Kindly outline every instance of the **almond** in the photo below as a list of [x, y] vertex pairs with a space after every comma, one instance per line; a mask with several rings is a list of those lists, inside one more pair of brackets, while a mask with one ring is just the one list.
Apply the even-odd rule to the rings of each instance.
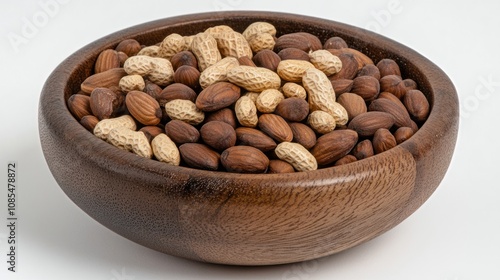
[[118, 52], [112, 49], [107, 49], [103, 51], [102, 51], [97, 58], [94, 67], [94, 72], [97, 73], [105, 72], [106, 71], [113, 68], [119, 68], [120, 66], [120, 60], [118, 54]]
[[338, 49], [347, 48], [348, 46], [344, 39], [340, 37], [336, 36], [332, 37], [331, 37], [324, 42], [323, 48], [328, 50], [329, 49]]
[[179, 83], [174, 83], [165, 87], [161, 92], [156, 99], [162, 107], [167, 103], [173, 100], [178, 99], [189, 100], [194, 103], [196, 99], [197, 95], [195, 91], [191, 88], [183, 84]]
[[83, 117], [82, 117], [80, 121], [80, 124], [85, 127], [88, 131], [92, 132], [99, 121], [99, 119], [93, 115], [87, 115]]
[[294, 168], [292, 165], [285, 161], [277, 159], [274, 159], [269, 161], [268, 173], [272, 174], [281, 173], [291, 173], [295, 172]]
[[147, 94], [143, 92], [139, 91], [131, 91], [126, 95], [125, 102], [128, 110], [133, 117], [138, 121], [144, 125], [155, 125], [159, 123], [162, 117], [162, 111], [158, 102], [154, 98]]
[[422, 122], [426, 120], [429, 114], [430, 108], [429, 102], [423, 93], [419, 90], [410, 90], [403, 96], [403, 103], [407, 109], [409, 113], [414, 120], [418, 122]]
[[220, 121], [211, 121], [206, 123], [201, 127], [200, 132], [201, 137], [205, 143], [217, 151], [221, 151], [233, 146], [236, 144], [236, 133], [232, 126], [224, 122]]
[[408, 127], [400, 127], [394, 132], [394, 136], [397, 144], [400, 144], [405, 141], [409, 139], [414, 134], [414, 130], [412, 128]]
[[383, 93], [385, 91], [394, 94], [397, 98], [401, 99], [405, 94], [407, 90], [406, 86], [402, 80], [400, 76], [394, 75], [389, 75], [382, 77], [380, 80], [380, 89]]
[[316, 36], [303, 32], [298, 32], [292, 33], [285, 34], [277, 38], [274, 50], [278, 52], [286, 48], [296, 48], [308, 53], [309, 51], [313, 51], [322, 48], [322, 44]]
[[337, 102], [343, 106], [347, 112], [348, 115], [348, 119], [351, 120], [358, 115], [367, 112], [367, 108], [366, 103], [362, 97], [354, 93], [343, 93], [338, 97]]
[[293, 123], [289, 123], [289, 125], [292, 131], [293, 135], [293, 141], [298, 143], [305, 147], [306, 149], [310, 149], [311, 148], [315, 145], [317, 140], [315, 132], [308, 126], [302, 123], [295, 122]]
[[239, 145], [251, 146], [256, 148], [264, 152], [272, 151], [277, 145], [275, 141], [270, 137], [261, 131], [253, 128], [245, 127], [239, 127], [235, 129], [236, 135]]
[[368, 111], [370, 112], [363, 113], [357, 116], [350, 121], [348, 125], [348, 128], [356, 131], [359, 135], [363, 137], [372, 136], [378, 129], [383, 128], [390, 129], [394, 124], [394, 118], [391, 114], [384, 112], [372, 111]]
[[209, 86], [200, 92], [196, 100], [196, 104], [197, 108], [203, 111], [208, 112], [216, 111], [223, 108], [228, 106], [236, 102], [240, 96], [240, 87], [228, 82], [218, 82]]
[[239, 65], [243, 65], [255, 67], [257, 66], [249, 56], [240, 56], [242, 57], [238, 57], [238, 59]]
[[138, 130], [144, 133], [150, 143], [156, 136], [162, 133], [164, 133], [164, 129], [161, 128], [157, 126], [145, 126]]
[[407, 110], [404, 110], [394, 102], [388, 99], [380, 98], [371, 102], [368, 108], [370, 112], [371, 111], [378, 111], [385, 112], [390, 114], [394, 117], [395, 125], [396, 127], [411, 126], [411, 120]]
[[337, 79], [335, 80], [331, 80], [331, 83], [337, 97], [344, 93], [349, 92], [350, 92], [353, 86], [353, 80], [347, 79]]
[[358, 77], [361, 76], [371, 76], [378, 80], [381, 78], [381, 74], [379, 70], [376, 65], [370, 64], [366, 64], [358, 73]]
[[90, 97], [86, 95], [82, 94], [73, 94], [68, 98], [67, 103], [68, 108], [73, 115], [74, 116], [79, 120], [81, 120], [84, 116], [88, 115], [92, 115], [92, 111], [90, 105]]
[[291, 97], [282, 100], [277, 106], [274, 113], [284, 118], [285, 120], [293, 122], [299, 122], [303, 120], [308, 116], [309, 112], [309, 105], [307, 101], [301, 98], [297, 97]]
[[275, 140], [279, 142], [288, 142], [292, 141], [293, 137], [292, 131], [290, 127], [287, 123], [281, 116], [274, 114], [263, 114], [259, 117], [258, 124], [259, 128], [265, 133]]
[[122, 52], [126, 54], [128, 57], [133, 56], [137, 54], [141, 50], [141, 46], [139, 42], [137, 40], [133, 39], [124, 39], [126, 40], [122, 40], [116, 47], [115, 50], [118, 52]]
[[336, 52], [331, 49], [328, 50], [331, 52], [335, 55], [341, 60], [342, 64], [342, 69], [338, 72], [337, 73], [330, 76], [329, 77], [330, 80], [343, 79], [347, 79], [351, 80], [355, 78], [358, 72], [358, 63], [355, 58], [354, 55], [347, 53], [340, 53]]
[[237, 120], [234, 111], [229, 108], [224, 108], [217, 111], [212, 112], [206, 115], [205, 120], [205, 122], [216, 121], [220, 121], [225, 122], [232, 126], [234, 128], [238, 127], [237, 126]]
[[387, 99], [392, 101], [399, 106], [402, 110], [406, 110], [406, 108], [405, 106], [400, 99], [393, 94], [389, 92], [381, 92], [378, 97], [378, 99]]
[[401, 77], [401, 72], [399, 67], [397, 63], [392, 59], [391, 59], [386, 58], [379, 61], [376, 66], [379, 70], [380, 74], [380, 77], [382, 77], [390, 75], [396, 75], [400, 77]]
[[282, 50], [278, 52], [278, 56], [279, 56], [281, 60], [287, 60], [291, 59], [296, 60], [304, 60], [310, 62], [310, 58], [307, 52], [297, 48], [290, 47], [288, 48], [282, 49]]
[[249, 146], [234, 146], [224, 150], [221, 154], [221, 162], [225, 169], [230, 172], [247, 173], [262, 173], [266, 171], [269, 164], [269, 160], [263, 152], [256, 148]]
[[127, 74], [123, 68], [113, 68], [106, 71], [94, 74], [90, 76], [83, 81], [81, 85], [81, 90], [86, 93], [89, 94], [96, 88], [100, 87], [105, 88], [118, 85], [121, 78], [127, 75]]
[[120, 112], [122, 108], [124, 102], [124, 96], [120, 93], [119, 93], [107, 88], [95, 88], [90, 95], [90, 107], [93, 113], [99, 120], [111, 118], [117, 116]]
[[198, 69], [198, 65], [197, 60], [194, 54], [190, 51], [181, 51], [172, 56], [170, 60], [174, 71], [178, 69], [180, 67], [186, 65], [186, 66], [190, 66]]
[[146, 93], [156, 99], [159, 97], [162, 91], [162, 88], [156, 84], [148, 80], [145, 80], [145, 86], [143, 90]]
[[373, 137], [373, 146], [375, 154], [378, 154], [388, 150], [396, 146], [397, 144], [395, 137], [394, 137], [388, 129], [384, 128], [379, 128], [375, 133]]
[[273, 71], [276, 72], [277, 70], [278, 65], [281, 60], [281, 59], [278, 54], [271, 50], [265, 49], [256, 53], [252, 59], [256, 66], [261, 67], [263, 67]]
[[206, 145], [198, 143], [186, 143], [179, 146], [179, 150], [182, 160], [189, 166], [193, 168], [203, 169], [208, 170], [217, 170], [219, 166], [220, 154], [215, 151], [211, 149]]
[[338, 166], [343, 165], [357, 161], [357, 158], [354, 156], [349, 154], [341, 158], [335, 162], [334, 166]]
[[177, 69], [174, 73], [174, 77], [173, 78], [175, 83], [181, 83], [186, 85], [195, 90], [197, 90], [200, 86], [199, 82], [200, 74], [199, 70], [196, 68], [191, 66], [185, 65], [178, 67]]
[[322, 136], [318, 138], [316, 144], [311, 150], [312, 155], [316, 158], [318, 165], [322, 166], [331, 164], [348, 154], [356, 144], [358, 139], [358, 135], [355, 130], [346, 129], [341, 130], [335, 130]]
[[370, 157], [374, 155], [374, 151], [372, 142], [368, 139], [364, 139], [366, 140], [361, 141], [356, 145], [352, 151], [352, 155], [356, 157], [359, 160]]
[[170, 120], [165, 126], [165, 134], [174, 142], [178, 145], [181, 145], [185, 143], [195, 143], [199, 141], [200, 135], [199, 131], [192, 125], [180, 120]]
[[375, 77], [369, 76], [357, 76], [353, 81], [353, 85], [351, 91], [353, 93], [355, 93], [362, 97], [365, 101], [369, 102], [377, 98], [378, 95], [380, 91], [380, 86], [379, 81]]

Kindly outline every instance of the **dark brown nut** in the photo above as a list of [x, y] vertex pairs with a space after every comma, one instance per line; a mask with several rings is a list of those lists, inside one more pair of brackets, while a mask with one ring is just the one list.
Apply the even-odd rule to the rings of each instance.
[[125, 39], [118, 44], [115, 49], [118, 52], [122, 52], [126, 54], [128, 57], [133, 56], [137, 54], [141, 49], [142, 48], [140, 44], [137, 40], [133, 39]]
[[323, 49], [338, 49], [347, 48], [348, 46], [344, 39], [340, 37], [335, 36], [328, 39], [327, 39], [323, 45]]
[[95, 88], [106, 88], [118, 85], [121, 78], [127, 75], [127, 74], [123, 68], [113, 68], [106, 71], [94, 74], [85, 79], [81, 84], [81, 90], [89, 95]]
[[249, 146], [234, 146], [224, 150], [221, 154], [221, 162], [225, 169], [230, 172], [245, 173], [264, 173], [267, 169], [269, 165], [269, 160], [267, 156], [261, 151], [253, 147]]
[[389, 92], [393, 94], [400, 99], [404, 96], [407, 90], [406, 86], [405, 85], [400, 76], [394, 75], [389, 75], [382, 77], [380, 80], [380, 90], [383, 92]]
[[314, 51], [315, 51], [323, 48], [323, 44], [322, 44], [320, 39], [317, 36], [307, 32], [298, 32], [294, 34], [296, 34], [300, 35], [306, 38], [307, 39], [310, 46], [310, 50], [307, 52]]
[[297, 60], [304, 60], [310, 62], [310, 58], [307, 52], [297, 48], [285, 48], [278, 52], [278, 57], [279, 56], [281, 60], [286, 60], [290, 59]]
[[406, 108], [400, 99], [393, 94], [389, 92], [381, 92], [378, 97], [378, 99], [387, 99], [392, 101], [400, 107], [401, 109], [406, 110]]
[[138, 130], [144, 133], [150, 143], [156, 136], [162, 133], [164, 133], [164, 129], [158, 126], [145, 126]]
[[293, 122], [299, 122], [303, 120], [308, 116], [309, 112], [309, 105], [307, 101], [301, 98], [297, 97], [291, 97], [282, 100], [277, 106], [274, 113], [284, 118], [285, 120]]
[[353, 86], [351, 90], [352, 93], [355, 93], [362, 97], [366, 102], [369, 102], [377, 98], [378, 95], [380, 91], [380, 86], [379, 81], [375, 77], [369, 76], [357, 76], [353, 81]]
[[348, 125], [348, 128], [353, 130], [357, 132], [361, 137], [365, 137], [372, 136], [378, 129], [383, 128], [390, 129], [394, 124], [394, 119], [392, 115], [388, 113], [375, 111], [368, 111], [370, 112], [363, 113], [357, 116], [350, 121]]
[[178, 69], [180, 67], [185, 65], [186, 66], [190, 66], [198, 69], [198, 65], [197, 60], [195, 56], [192, 52], [188, 51], [181, 51], [172, 56], [170, 60], [174, 71]]
[[317, 138], [315, 132], [308, 126], [302, 123], [289, 123], [289, 125], [292, 131], [293, 135], [293, 141], [298, 143], [305, 147], [306, 149], [310, 149], [311, 148], [316, 144]]
[[360, 76], [371, 76], [377, 79], [378, 81], [381, 77], [381, 75], [379, 70], [378, 67], [372, 64], [367, 64], [361, 69], [357, 75]]
[[394, 136], [397, 144], [400, 144], [412, 137], [414, 133], [414, 131], [412, 128], [408, 127], [400, 127], [394, 132]]
[[275, 141], [270, 137], [261, 131], [257, 129], [246, 127], [239, 127], [235, 129], [238, 145], [252, 146], [264, 152], [272, 151], [277, 145]]
[[335, 55], [341, 60], [342, 64], [342, 68], [339, 72], [328, 77], [330, 80], [345, 79], [353, 80], [356, 76], [358, 72], [358, 63], [355, 58], [354, 55], [347, 53], [343, 53], [337, 54], [339, 53], [332, 50], [334, 49], [329, 49], [330, 52]]
[[346, 155], [335, 162], [334, 166], [338, 166], [343, 165], [357, 161], [357, 158], [352, 155]]
[[197, 68], [190, 66], [184, 65], [177, 68], [177, 69], [174, 73], [174, 82], [176, 83], [180, 83], [184, 84], [193, 89], [196, 90], [200, 88], [199, 80], [200, 76], [200, 72]]
[[394, 118], [396, 127], [411, 126], [411, 120], [407, 110], [402, 109], [398, 104], [388, 99], [380, 98], [370, 102], [372, 103], [368, 106], [369, 111], [378, 111], [385, 112], [391, 114]]
[[194, 103], [197, 97], [197, 95], [195, 91], [189, 87], [183, 84], [179, 83], [173, 83], [164, 88], [157, 98], [156, 98], [159, 103], [162, 107], [167, 103], [173, 100], [178, 99], [189, 100]]
[[344, 107], [347, 112], [348, 116], [348, 119], [351, 120], [358, 115], [367, 112], [367, 108], [366, 103], [362, 97], [354, 93], [347, 92], [342, 94], [337, 98], [337, 102]]
[[120, 59], [118, 55], [118, 52], [112, 49], [107, 49], [103, 51], [102, 51], [97, 58], [94, 67], [94, 73], [100, 73], [108, 70], [114, 68], [119, 68], [120, 66]]
[[379, 128], [375, 133], [373, 137], [373, 146], [375, 154], [378, 154], [388, 150], [396, 146], [397, 145], [395, 137], [392, 134], [389, 130], [384, 128]]
[[92, 111], [90, 105], [90, 98], [88, 95], [80, 94], [73, 94], [68, 98], [67, 103], [68, 108], [73, 115], [77, 120], [81, 120], [84, 116], [88, 115], [92, 115]]
[[392, 59], [390, 59], [386, 58], [379, 61], [376, 65], [380, 72], [380, 77], [384, 77], [390, 75], [396, 75], [400, 77], [401, 77], [401, 72], [398, 64]]
[[224, 108], [217, 111], [212, 112], [205, 115], [205, 122], [216, 121], [220, 121], [225, 122], [232, 126], [235, 130], [237, 126], [237, 121], [236, 116], [234, 111], [229, 108]]
[[277, 68], [281, 59], [274, 51], [266, 49], [265, 49], [258, 52], [254, 55], [252, 59], [256, 66], [266, 68], [275, 72], [277, 71]]
[[239, 65], [242, 65], [256, 67], [256, 65], [252, 60], [250, 57], [246, 56], [242, 56], [238, 57], [238, 59]]
[[366, 139], [362, 141], [361, 141], [354, 147], [352, 151], [352, 155], [357, 159], [359, 160], [370, 157], [374, 155], [374, 151], [373, 146], [371, 140], [367, 139]]
[[258, 125], [261, 130], [276, 141], [279, 142], [291, 142], [293, 138], [293, 134], [291, 128], [287, 123], [281, 116], [274, 114], [262, 114], [258, 120]]
[[146, 93], [157, 100], [162, 91], [162, 88], [156, 84], [148, 80], [145, 80], [145, 86], [143, 90]]
[[217, 151], [222, 151], [236, 144], [236, 133], [232, 126], [224, 122], [220, 121], [213, 121], [205, 123], [201, 128], [200, 131], [201, 138], [203, 139], [204, 143], [211, 147]]
[[185, 143], [195, 143], [199, 141], [200, 135], [199, 131], [192, 125], [180, 120], [172, 120], [165, 124], [165, 133], [172, 141], [178, 145], [181, 145]]
[[205, 112], [212, 112], [229, 106], [236, 102], [240, 96], [240, 87], [228, 82], [218, 82], [213, 84], [212, 84], [200, 92], [196, 100], [196, 104], [197, 108]]
[[215, 151], [211, 149], [206, 145], [198, 143], [186, 143], [179, 146], [179, 151], [182, 159], [187, 166], [194, 168], [208, 170], [216, 170], [219, 168], [220, 154]]
[[124, 103], [124, 97], [123, 95], [112, 90], [107, 88], [95, 88], [90, 95], [90, 106], [93, 115], [97, 117], [99, 120], [111, 118], [117, 116], [122, 108]]
[[92, 115], [87, 115], [83, 117], [82, 117], [80, 121], [80, 124], [85, 127], [88, 131], [92, 132], [99, 121], [100, 120], [96, 117]]
[[338, 56], [342, 54], [349, 54], [353, 55], [357, 65], [357, 72], [361, 70], [364, 66], [370, 64], [374, 64], [372, 60], [368, 56], [361, 52], [355, 49], [349, 48], [344, 48], [340, 49], [330, 49], [329, 51], [333, 53], [334, 55]]
[[294, 33], [285, 34], [277, 38], [276, 43], [274, 48], [276, 52], [280, 52], [282, 49], [289, 48], [296, 48], [305, 51], [306, 53], [317, 50], [322, 48], [322, 44], [318, 37], [309, 33], [303, 32], [298, 32]]
[[335, 130], [329, 133], [323, 135], [317, 139], [317, 143], [311, 150], [312, 155], [315, 157], [319, 166], [323, 166], [331, 164], [348, 154], [356, 144], [358, 140], [358, 134], [354, 130], [346, 129], [340, 130]]
[[277, 159], [272, 159], [274, 160], [270, 160], [268, 169], [267, 173], [271, 174], [286, 173], [291, 173], [295, 172], [295, 171], [292, 165], [285, 161]]
[[429, 114], [430, 110], [430, 106], [428, 101], [424, 94], [419, 90], [409, 90], [403, 97], [403, 103], [407, 109], [412, 118], [417, 122], [422, 122], [426, 120]]
[[337, 98], [338, 97], [342, 94], [351, 91], [353, 84], [353, 80], [347, 79], [339, 79], [335, 80], [331, 80], [331, 83], [333, 88]]
[[120, 67], [123, 67], [124, 64], [127, 59], [129, 58], [128, 55], [123, 52], [119, 51], [121, 52], [117, 52], [119, 60], [120, 60]]
[[417, 83], [413, 80], [408, 78], [409, 79], [404, 79], [403, 82], [407, 89], [407, 91], [410, 90], [418, 89], [418, 87]]
[[147, 94], [141, 91], [131, 91], [126, 94], [125, 102], [129, 113], [139, 122], [144, 125], [156, 125], [160, 123], [162, 116], [162, 111], [158, 102], [154, 98]]

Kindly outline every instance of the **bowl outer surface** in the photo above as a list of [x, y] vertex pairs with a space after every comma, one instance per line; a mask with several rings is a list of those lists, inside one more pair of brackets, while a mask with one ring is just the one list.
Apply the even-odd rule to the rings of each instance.
[[[269, 265], [309, 260], [341, 251], [373, 238], [392, 228], [410, 215], [426, 201], [444, 177], [454, 150], [458, 128], [458, 100], [456, 91], [448, 77], [434, 64], [416, 52], [394, 41], [365, 30], [328, 20], [289, 14], [266, 12], [237, 11], [197, 14], [175, 17], [147, 23], [120, 31], [95, 41], [73, 54], [58, 66], [48, 79], [42, 91], [39, 109], [39, 132], [45, 158], [54, 177], [65, 193], [82, 209], [97, 221], [119, 234], [140, 244], [169, 254], [206, 262], [243, 265]], [[91, 74], [92, 66], [97, 56], [102, 50], [116, 46], [122, 39], [133, 38], [146, 45], [156, 44], [169, 34], [193, 35], [215, 25], [226, 24], [241, 32], [254, 21], [267, 21], [277, 26], [278, 34], [305, 31], [315, 34], [323, 41], [332, 36], [342, 36], [351, 47], [366, 53], [376, 62], [383, 58], [393, 58], [400, 64], [403, 76], [413, 78], [430, 100], [432, 109], [428, 120], [412, 138], [392, 149], [376, 156], [343, 166], [290, 174], [265, 174], [255, 175], [205, 171], [171, 166], [122, 151], [99, 139], [83, 128], [67, 109], [65, 100], [78, 90], [82, 81]]]

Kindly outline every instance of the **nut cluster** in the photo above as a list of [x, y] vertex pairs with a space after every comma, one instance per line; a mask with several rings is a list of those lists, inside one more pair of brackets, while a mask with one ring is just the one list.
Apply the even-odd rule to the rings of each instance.
[[430, 109], [426, 96], [418, 89], [415, 81], [403, 77], [397, 61], [387, 58], [376, 62], [361, 52], [349, 47], [342, 38], [332, 37], [323, 42], [314, 34], [298, 32], [277, 36], [277, 29], [267, 22], [254, 22], [241, 33], [225, 25], [215, 26], [195, 35], [170, 34], [156, 45], [144, 46], [134, 39], [123, 40], [113, 49], [104, 50], [97, 57], [92, 74], [82, 82], [80, 91], [70, 96], [67, 102], [68, 108], [84, 127], [100, 138], [119, 148], [172, 165], [180, 165], [199, 169], [246, 173], [282, 173], [305, 171], [353, 162], [385, 151], [410, 138], [426, 120]]

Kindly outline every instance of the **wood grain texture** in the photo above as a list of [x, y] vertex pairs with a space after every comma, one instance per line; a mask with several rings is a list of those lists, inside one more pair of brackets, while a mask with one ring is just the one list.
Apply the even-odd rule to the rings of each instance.
[[[328, 20], [289, 14], [262, 12], [219, 12], [181, 16], [155, 21], [126, 29], [100, 39], [82, 48], [59, 65], [49, 77], [42, 91], [39, 106], [39, 134], [45, 158], [54, 178], [70, 199], [91, 217], [122, 236], [155, 250], [182, 257], [207, 262], [243, 265], [265, 265], [295, 262], [326, 256], [349, 248], [380, 235], [405, 219], [421, 206], [438, 186], [446, 172], [454, 150], [458, 128], [458, 101], [456, 91], [448, 77], [434, 64], [416, 52], [398, 43], [368, 31]], [[171, 166], [122, 151], [99, 139], [83, 128], [67, 109], [65, 100], [79, 88], [81, 82], [90, 74], [97, 55], [104, 49], [116, 46], [122, 39], [133, 38], [146, 45], [155, 44], [171, 33], [186, 35], [194, 34], [214, 25], [229, 23], [236, 30], [241, 31], [254, 21], [268, 21], [276, 26], [279, 34], [305, 31], [317, 35], [323, 42], [331, 36], [341, 36], [351, 47], [366, 53], [375, 63], [383, 58], [392, 58], [401, 65], [402, 75], [416, 81], [429, 100], [432, 109], [427, 121], [413, 137], [395, 148], [370, 158], [346, 165], [314, 171], [289, 174], [237, 174], [207, 171]]]

